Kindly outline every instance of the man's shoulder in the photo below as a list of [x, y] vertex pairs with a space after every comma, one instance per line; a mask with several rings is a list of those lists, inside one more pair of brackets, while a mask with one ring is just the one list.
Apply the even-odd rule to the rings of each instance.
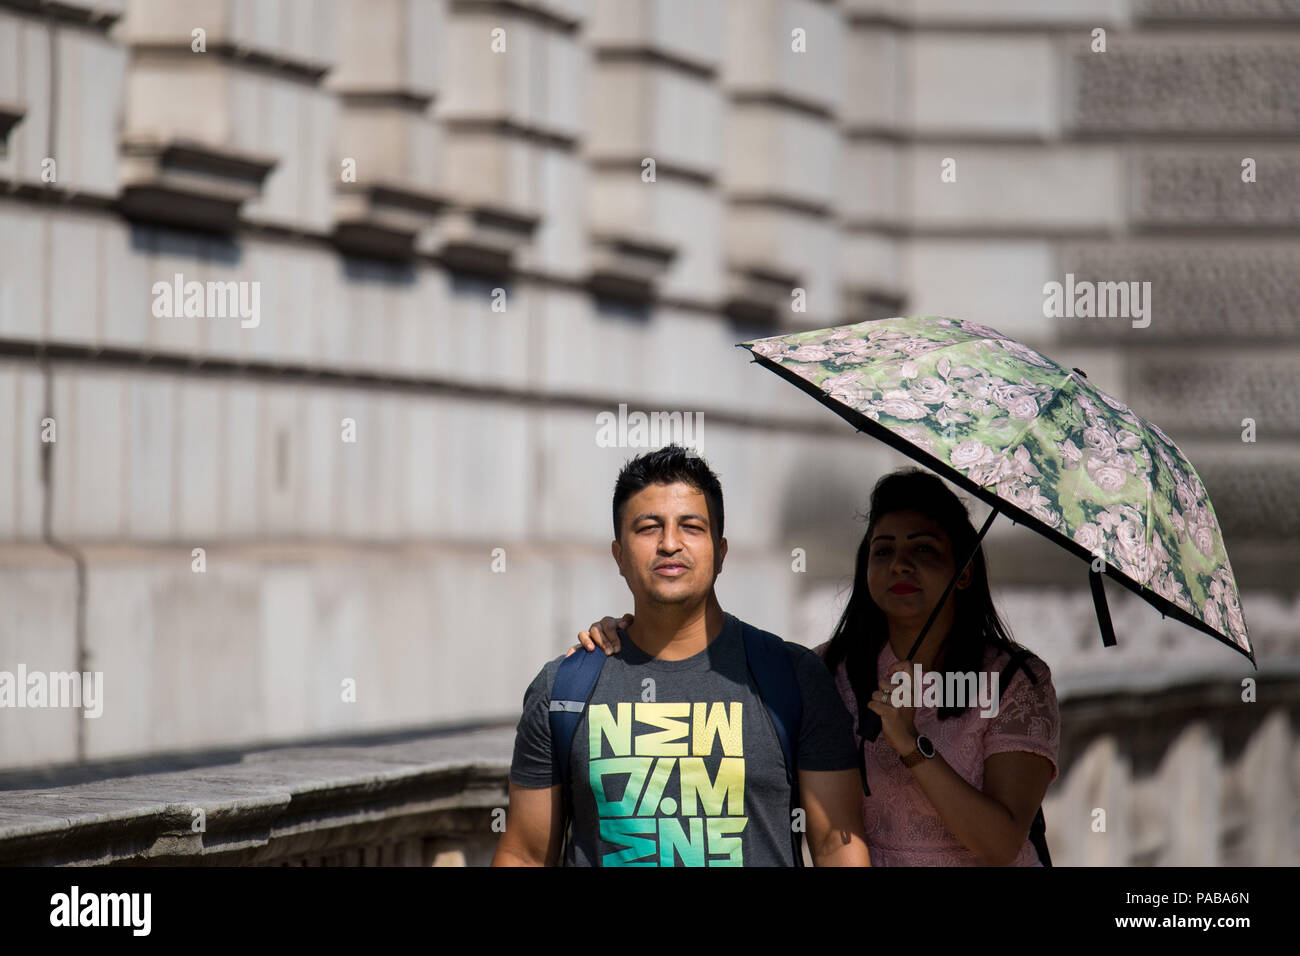
[[762, 637], [774, 640], [782, 640], [779, 636], [755, 625], [728, 612], [727, 616], [736, 621], [739, 626], [738, 632], [742, 637], [747, 632], [755, 632]]
[[762, 638], [783, 644], [794, 666], [798, 669], [814, 664], [818, 667], [824, 668], [821, 657], [816, 651], [804, 645], [785, 639], [774, 633], [763, 629], [744, 621], [740, 621], [742, 629], [748, 629], [758, 633]]
[[[531, 682], [528, 689], [530, 693], [540, 693], [549, 698], [550, 693], [555, 681], [556, 676], [562, 663], [566, 659], [564, 653], [555, 658], [547, 661], [537, 673]], [[578, 651], [574, 654], [587, 653], [584, 651]]]
[[812, 673], [829, 675], [829, 671], [822, 656], [812, 649], [796, 643], [785, 641], [786, 647], [790, 655], [792, 663], [797, 672], [804, 674]]

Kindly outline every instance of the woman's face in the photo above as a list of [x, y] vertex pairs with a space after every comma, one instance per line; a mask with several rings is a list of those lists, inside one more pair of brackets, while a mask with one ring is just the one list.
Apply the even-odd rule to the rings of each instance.
[[[908, 510], [888, 513], [882, 516], [871, 531], [867, 572], [869, 594], [892, 624], [919, 627], [928, 617], [953, 575], [955, 560], [948, 536], [938, 524], [919, 512]], [[934, 625], [942, 634], [947, 630], [955, 603], [952, 594]], [[957, 585], [962, 588], [970, 581], [971, 569], [967, 567]]]

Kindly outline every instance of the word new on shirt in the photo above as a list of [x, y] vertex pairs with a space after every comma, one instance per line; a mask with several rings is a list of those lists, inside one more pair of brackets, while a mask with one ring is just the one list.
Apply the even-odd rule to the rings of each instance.
[[[600, 839], [622, 849], [603, 855], [604, 866], [673, 866], [677, 856], [688, 866], [744, 865], [741, 835], [748, 821], [744, 804], [743, 703], [735, 702], [643, 702], [589, 707], [589, 779], [599, 818]], [[722, 748], [715, 775], [710, 775], [705, 759], [713, 757], [716, 746]], [[634, 722], [656, 728], [633, 734]]]

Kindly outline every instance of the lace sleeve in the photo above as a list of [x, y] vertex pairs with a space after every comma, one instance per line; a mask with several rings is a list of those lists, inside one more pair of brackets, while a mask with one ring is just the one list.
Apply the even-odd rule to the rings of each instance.
[[991, 724], [985, 738], [984, 758], [1003, 752], [1022, 751], [1041, 755], [1052, 763], [1052, 781], [1057, 778], [1060, 722], [1057, 699], [1049, 667], [1036, 657], [1027, 662], [1026, 667], [1032, 667], [1038, 683], [1031, 682], [1024, 668], [1017, 672], [1001, 701], [998, 714], [990, 719]]

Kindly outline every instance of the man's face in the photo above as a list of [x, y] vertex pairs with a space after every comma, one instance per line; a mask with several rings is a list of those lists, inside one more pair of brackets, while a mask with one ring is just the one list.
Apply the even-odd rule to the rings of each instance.
[[684, 604], [704, 600], [711, 590], [726, 553], [726, 540], [722, 539], [715, 545], [706, 496], [703, 492], [681, 482], [670, 484], [652, 484], [635, 493], [625, 502], [619, 539], [613, 542], [612, 553], [635, 598], [666, 605]]

